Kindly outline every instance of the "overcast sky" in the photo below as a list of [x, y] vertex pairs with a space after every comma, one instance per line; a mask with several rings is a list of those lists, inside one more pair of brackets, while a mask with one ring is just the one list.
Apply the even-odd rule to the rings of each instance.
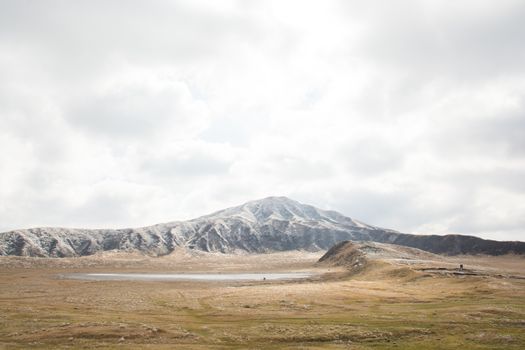
[[525, 240], [525, 2], [521, 0], [409, 1], [217, 1], [34, 1], [0, 0], [0, 231], [38, 226], [54, 226], [104, 228], [133, 227], [197, 217], [215, 210], [272, 195], [282, 195], [326, 209], [332, 209], [367, 223], [412, 233], [461, 233], [501, 240]]

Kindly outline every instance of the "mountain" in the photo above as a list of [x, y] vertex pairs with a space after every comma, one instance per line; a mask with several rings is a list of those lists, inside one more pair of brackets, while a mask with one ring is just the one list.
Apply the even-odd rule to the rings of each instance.
[[422, 236], [406, 234], [365, 224], [334, 211], [323, 210], [283, 197], [270, 197], [251, 202], [188, 221], [178, 221], [135, 229], [99, 230], [56, 228], [37, 228], [11, 231], [0, 234], [0, 255], [34, 256], [39, 257], [68, 257], [89, 255], [102, 251], [113, 250], [137, 251], [151, 255], [166, 255], [178, 247], [205, 251], [226, 253], [237, 252], [259, 253], [276, 251], [297, 250], [319, 251], [328, 249], [339, 242], [347, 240], [372, 241], [403, 245], [443, 254], [466, 254], [470, 253], [499, 254], [513, 253], [525, 255], [525, 243], [488, 241], [475, 237], [455, 235], [451, 236]]

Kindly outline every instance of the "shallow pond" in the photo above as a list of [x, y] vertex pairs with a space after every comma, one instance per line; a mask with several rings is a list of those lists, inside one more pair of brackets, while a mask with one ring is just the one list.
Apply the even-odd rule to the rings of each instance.
[[288, 273], [191, 273], [169, 274], [141, 273], [77, 273], [61, 275], [61, 277], [69, 279], [74, 279], [100, 281], [187, 281], [252, 281], [275, 280], [279, 280], [300, 279], [312, 276], [312, 273], [302, 272], [292, 272]]

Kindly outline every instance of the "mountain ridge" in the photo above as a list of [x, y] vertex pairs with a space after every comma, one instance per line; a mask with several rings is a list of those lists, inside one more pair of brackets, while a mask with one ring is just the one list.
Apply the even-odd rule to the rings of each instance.
[[155, 256], [166, 255], [178, 247], [214, 252], [231, 253], [242, 251], [250, 253], [260, 253], [276, 251], [299, 250], [314, 251], [325, 250], [342, 241], [349, 240], [370, 241], [402, 245], [442, 254], [485, 254], [498, 255], [510, 253], [525, 254], [525, 242], [503, 242], [487, 240], [472, 236], [453, 235], [441, 236], [434, 235], [424, 236], [403, 233], [366, 224], [335, 211], [324, 210], [283, 197], [268, 197], [249, 202], [186, 221], [176, 221], [138, 228], [112, 229], [75, 229], [50, 227], [16, 230], [0, 233], [0, 255], [34, 256], [39, 257], [66, 257], [90, 255], [102, 251], [113, 250], [136, 251]]

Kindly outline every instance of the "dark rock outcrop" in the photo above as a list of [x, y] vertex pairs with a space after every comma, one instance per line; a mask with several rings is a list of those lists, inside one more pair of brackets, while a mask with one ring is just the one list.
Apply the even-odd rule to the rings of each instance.
[[364, 251], [360, 250], [360, 246], [356, 243], [349, 241], [343, 241], [338, 243], [328, 250], [318, 261], [318, 265], [333, 266], [340, 266], [352, 268], [359, 268], [364, 266], [367, 262]]

